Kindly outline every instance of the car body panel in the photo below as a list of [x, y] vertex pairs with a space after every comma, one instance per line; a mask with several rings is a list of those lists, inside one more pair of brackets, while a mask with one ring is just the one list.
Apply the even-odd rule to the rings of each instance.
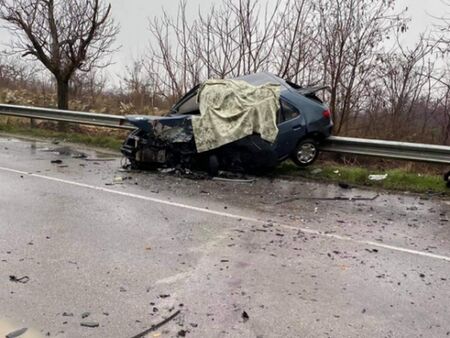
[[[294, 150], [299, 140], [306, 134], [307, 130], [307, 125], [306, 120], [304, 115], [299, 110], [299, 116], [294, 118], [283, 121], [278, 124], [279, 132], [277, 139], [273, 146], [279, 160], [281, 161], [290, 156], [290, 155]], [[291, 102], [284, 98], [281, 98], [281, 100], [293, 105]], [[282, 110], [283, 108], [283, 101], [282, 103]]]

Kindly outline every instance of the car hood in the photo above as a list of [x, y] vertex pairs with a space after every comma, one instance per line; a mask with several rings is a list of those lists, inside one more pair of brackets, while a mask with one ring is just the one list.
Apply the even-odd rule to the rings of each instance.
[[148, 116], [134, 115], [132, 116], [126, 116], [127, 121], [138, 128], [146, 132], [151, 137], [156, 138], [169, 143], [177, 143], [190, 142], [193, 138], [191, 116], [187, 115], [171, 116]]
[[190, 125], [191, 115], [162, 116], [158, 116], [136, 115], [129, 115], [125, 117], [127, 121], [138, 128], [143, 130], [147, 132], [151, 132], [159, 125], [167, 127], [182, 127], [189, 123]]

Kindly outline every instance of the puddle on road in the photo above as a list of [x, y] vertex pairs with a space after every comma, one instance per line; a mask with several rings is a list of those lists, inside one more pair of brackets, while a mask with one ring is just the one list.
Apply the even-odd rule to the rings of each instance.
[[334, 184], [318, 184], [307, 182], [296, 182], [291, 180], [279, 179], [277, 182], [277, 189], [285, 198], [277, 202], [284, 202], [282, 201], [291, 202], [301, 200], [335, 200], [347, 201], [362, 199], [375, 199], [377, 196], [376, 192], [357, 189], [356, 188], [344, 189]]
[[78, 146], [76, 145], [59, 145], [59, 142], [52, 144], [50, 140], [49, 142], [14, 138], [8, 138], [0, 137], [0, 143], [5, 151], [18, 149], [22, 150], [28, 148], [30, 155], [34, 156], [45, 153], [50, 153], [53, 155], [77, 158], [81, 158], [85, 157], [102, 159], [107, 158], [118, 158], [121, 156], [109, 153], [85, 148], [83, 145]]

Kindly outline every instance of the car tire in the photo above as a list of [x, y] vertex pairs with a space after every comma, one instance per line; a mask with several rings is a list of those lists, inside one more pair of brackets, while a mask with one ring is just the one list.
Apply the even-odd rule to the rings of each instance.
[[318, 143], [316, 140], [309, 138], [300, 141], [297, 146], [291, 157], [292, 161], [299, 167], [303, 168], [308, 166], [315, 162], [319, 154]]

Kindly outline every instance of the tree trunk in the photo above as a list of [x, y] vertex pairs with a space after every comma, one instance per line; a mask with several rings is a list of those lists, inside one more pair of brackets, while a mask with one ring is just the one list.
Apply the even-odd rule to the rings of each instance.
[[[69, 82], [70, 81], [66, 80], [57, 79], [57, 93], [58, 109], [63, 110], [68, 110], [69, 108]], [[58, 122], [58, 130], [61, 131], [67, 131], [69, 125], [65, 122]]]
[[68, 110], [69, 108], [69, 81], [67, 80], [63, 80], [57, 79], [57, 91], [58, 109], [64, 110]]

